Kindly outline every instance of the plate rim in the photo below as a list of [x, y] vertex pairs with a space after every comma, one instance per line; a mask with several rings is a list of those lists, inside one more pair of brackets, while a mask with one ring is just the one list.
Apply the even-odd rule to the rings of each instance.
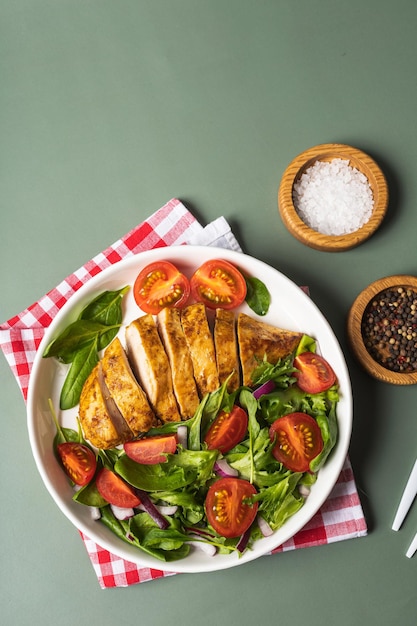
[[[269, 553], [290, 539], [307, 524], [327, 499], [337, 481], [346, 459], [351, 438], [353, 415], [353, 403], [351, 381], [345, 358], [338, 339], [328, 321], [313, 300], [293, 281], [279, 270], [261, 260], [242, 252], [210, 246], [179, 245], [159, 248], [130, 255], [106, 268], [85, 282], [67, 301], [58, 312], [45, 332], [36, 354], [29, 379], [27, 407], [27, 425], [32, 453], [37, 467], [45, 486], [59, 509], [79, 531], [110, 552], [140, 567], [152, 567], [166, 572], [193, 573], [222, 570], [249, 562]], [[347, 423], [343, 424], [344, 438], [339, 438], [332, 463], [332, 477], [319, 497], [309, 506], [309, 498], [300, 511], [274, 533], [273, 537], [279, 533], [280, 541], [276, 544], [269, 538], [260, 539], [257, 543], [258, 549], [261, 541], [264, 548], [248, 551], [237, 559], [235, 554], [206, 557], [204, 566], [195, 564], [190, 557], [177, 561], [169, 562], [159, 561], [124, 543], [112, 534], [117, 540], [116, 547], [103, 544], [102, 534], [93, 531], [75, 516], [61, 498], [56, 496], [56, 490], [46, 470], [37, 439], [35, 411], [37, 380], [42, 370], [42, 352], [61, 324], [77, 306], [81, 308], [95, 296], [90, 293], [98, 289], [100, 284], [110, 280], [123, 270], [131, 270], [133, 266], [146, 264], [157, 258], [178, 257], [178, 253], [182, 259], [208, 255], [211, 258], [225, 258], [239, 265], [239, 259], [242, 265], [249, 264], [274, 274], [308, 304], [323, 325], [338, 354], [339, 364], [342, 370], [344, 384], [343, 399], [346, 406]], [[319, 479], [327, 474], [325, 465], [319, 473]], [[295, 519], [303, 521], [287, 526], [288, 522]], [[304, 515], [297, 517], [302, 512], [308, 512], [308, 518]], [[264, 319], [251, 311], [251, 315]], [[62, 471], [63, 479], [68, 482]], [[295, 525], [295, 531], [290, 529]]]

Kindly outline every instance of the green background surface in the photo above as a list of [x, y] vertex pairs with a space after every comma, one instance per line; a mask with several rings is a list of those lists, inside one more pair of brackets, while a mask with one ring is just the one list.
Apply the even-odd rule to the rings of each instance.
[[[282, 554], [218, 573], [177, 576], [124, 589], [101, 590], [77, 531], [60, 512], [43, 486], [30, 451], [23, 399], [4, 357], [0, 357], [1, 403], [1, 531], [0, 610], [2, 624], [17, 626], [36, 623], [83, 624], [245, 624], [414, 626], [417, 622], [417, 556], [408, 560], [404, 554], [417, 528], [417, 506], [411, 511], [399, 533], [390, 530], [394, 513], [417, 451], [416, 387], [394, 387], [372, 380], [359, 368], [346, 343], [345, 326], [349, 307], [364, 286], [385, 275], [416, 272], [417, 195], [416, 48], [417, 3], [413, 0], [257, 0], [25, 0], [0, 0], [0, 321], [15, 315], [174, 196], [180, 198], [203, 224], [224, 214], [246, 252], [265, 261], [301, 284], [309, 284], [313, 298], [331, 323], [346, 354], [354, 391], [354, 423], [350, 454], [369, 529], [368, 537]], [[304, 149], [325, 142], [349, 143], [371, 154], [383, 168], [390, 188], [390, 207], [383, 226], [368, 242], [346, 253], [323, 253], [303, 246], [286, 231], [277, 212], [277, 188], [287, 164]]]

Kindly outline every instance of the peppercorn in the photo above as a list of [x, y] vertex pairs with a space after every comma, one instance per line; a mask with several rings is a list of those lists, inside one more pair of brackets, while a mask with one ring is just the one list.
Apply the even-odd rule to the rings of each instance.
[[417, 370], [417, 292], [409, 288], [400, 287], [387, 289], [370, 302], [364, 313], [362, 321], [362, 333], [365, 345], [369, 353], [377, 362], [391, 371], [403, 373], [413, 372]]

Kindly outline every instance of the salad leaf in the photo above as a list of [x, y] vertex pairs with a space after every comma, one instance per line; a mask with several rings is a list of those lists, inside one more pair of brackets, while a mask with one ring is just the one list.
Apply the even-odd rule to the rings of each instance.
[[211, 451], [202, 451], [182, 450], [174, 455], [167, 455], [167, 462], [151, 465], [140, 465], [125, 455], [121, 456], [115, 464], [114, 468], [117, 473], [133, 486], [147, 492], [170, 491], [183, 488], [191, 484], [197, 485], [205, 483], [211, 475], [215, 461], [219, 453], [215, 450]]
[[257, 495], [253, 496], [252, 501], [259, 501], [259, 512], [265, 519], [273, 530], [276, 530], [283, 525], [285, 521], [300, 509], [303, 505], [304, 501], [297, 491], [296, 488], [303, 474], [289, 472], [286, 477], [275, 484], [259, 492]]
[[320, 414], [315, 418], [321, 430], [323, 441], [323, 448], [321, 452], [310, 464], [310, 470], [313, 472], [318, 472], [321, 467], [323, 466], [336, 443], [338, 434], [338, 428], [336, 410], [336, 405], [332, 403], [328, 415], [324, 414]]
[[271, 298], [270, 294], [265, 284], [259, 279], [255, 277], [244, 276], [247, 288], [247, 292], [245, 300], [249, 307], [258, 315], [263, 316], [268, 312], [270, 306]]
[[97, 345], [98, 340], [96, 336], [87, 346], [78, 351], [70, 367], [62, 388], [60, 396], [60, 407], [62, 410], [69, 409], [77, 405], [79, 402], [83, 386], [89, 375], [98, 362]]
[[279, 359], [275, 366], [267, 361], [266, 357], [260, 362], [251, 375], [252, 380], [255, 385], [260, 385], [272, 380], [278, 388], [285, 388], [295, 382], [296, 378], [292, 375], [296, 370], [293, 366], [293, 355], [290, 355], [283, 359]]

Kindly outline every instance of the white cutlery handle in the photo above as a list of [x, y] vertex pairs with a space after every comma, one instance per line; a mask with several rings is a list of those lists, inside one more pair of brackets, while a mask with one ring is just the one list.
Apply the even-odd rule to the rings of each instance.
[[411, 558], [417, 550], [417, 532], [413, 540], [410, 545], [406, 553], [407, 558]]
[[415, 497], [417, 493], [417, 460], [416, 460], [408, 480], [399, 505], [392, 527], [393, 530], [398, 531], [401, 526], [404, 519], [411, 506]]

